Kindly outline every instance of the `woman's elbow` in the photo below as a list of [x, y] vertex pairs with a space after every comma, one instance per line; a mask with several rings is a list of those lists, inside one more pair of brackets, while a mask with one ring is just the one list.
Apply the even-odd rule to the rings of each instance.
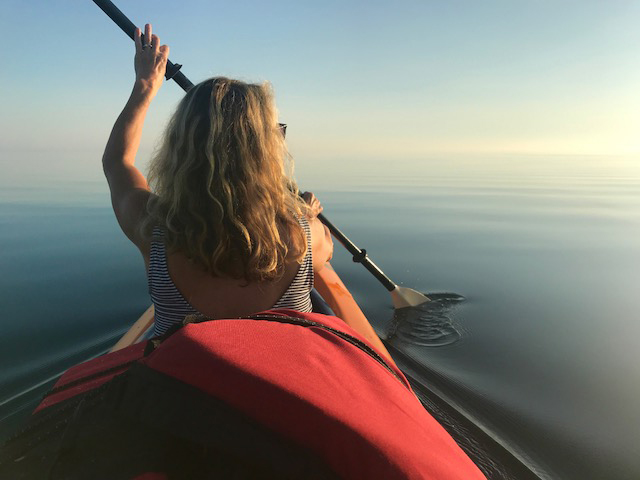
[[324, 263], [328, 262], [332, 259], [334, 248], [333, 240], [330, 232], [328, 228], [324, 225], [323, 224], [324, 229], [325, 249], [326, 259]]

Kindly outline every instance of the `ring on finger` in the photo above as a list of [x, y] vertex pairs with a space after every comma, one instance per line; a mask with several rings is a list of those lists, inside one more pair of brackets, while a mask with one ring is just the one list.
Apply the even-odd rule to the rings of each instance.
[[151, 48], [152, 46], [152, 44], [148, 43], [147, 44], [143, 44], [142, 46], [142, 50], [143, 49]]

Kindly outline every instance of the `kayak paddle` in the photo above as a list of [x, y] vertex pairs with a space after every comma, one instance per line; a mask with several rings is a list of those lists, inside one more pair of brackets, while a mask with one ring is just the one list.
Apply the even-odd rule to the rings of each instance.
[[[395, 284], [368, 256], [365, 250], [359, 248], [352, 242], [323, 215], [319, 213], [318, 218], [329, 229], [332, 234], [353, 256], [353, 261], [362, 264], [390, 292], [393, 304], [395, 308], [415, 306], [428, 302], [429, 298], [415, 290]], [[133, 40], [136, 27], [110, 0], [92, 0], [101, 9]], [[167, 61], [167, 65], [165, 77], [167, 80], [172, 79], [187, 92], [195, 85], [180, 71], [181, 65]]]
[[[107, 14], [121, 29], [125, 33], [133, 40], [136, 27], [110, 0], [93, 0], [95, 4]], [[167, 59], [167, 61], [165, 77], [167, 80], [172, 79], [186, 91], [190, 90], [194, 85], [186, 76], [179, 71], [182, 65], [173, 63]]]
[[410, 307], [414, 307], [430, 301], [428, 297], [418, 291], [405, 287], [397, 286], [368, 256], [366, 250], [358, 247], [336, 227], [320, 212], [318, 219], [329, 229], [332, 234], [353, 256], [353, 261], [361, 264], [390, 292], [393, 304], [395, 308]]

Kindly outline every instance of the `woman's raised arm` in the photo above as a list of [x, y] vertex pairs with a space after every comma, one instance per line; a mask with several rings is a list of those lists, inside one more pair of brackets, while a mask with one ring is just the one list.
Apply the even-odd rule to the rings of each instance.
[[148, 108], [150, 104], [163, 82], [169, 50], [168, 46], [160, 44], [159, 37], [152, 34], [152, 25], [146, 24], [144, 37], [137, 28], [135, 34], [135, 66], [136, 78], [132, 92], [123, 110], [114, 125], [103, 155], [103, 167], [110, 189], [113, 208], [120, 226], [129, 239], [145, 253], [147, 247], [137, 233], [137, 228], [145, 211], [147, 201], [150, 194], [147, 182], [144, 176], [134, 165], [136, 155], [139, 147], [142, 129]]

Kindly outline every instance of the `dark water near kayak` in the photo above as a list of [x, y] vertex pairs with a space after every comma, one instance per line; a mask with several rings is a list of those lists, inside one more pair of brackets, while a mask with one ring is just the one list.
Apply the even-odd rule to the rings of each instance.
[[[436, 157], [416, 159], [367, 159], [297, 160], [299, 184], [315, 192], [325, 204], [325, 214], [363, 248], [397, 282], [423, 292], [458, 294], [465, 299], [444, 296], [434, 308], [395, 319], [387, 293], [337, 245], [333, 264], [381, 334], [394, 330], [393, 345], [426, 367], [420, 375], [427, 385], [437, 376], [439, 394], [546, 478], [589, 479], [640, 479], [640, 407], [640, 372], [638, 368], [640, 240], [640, 167], [637, 159], [606, 157], [501, 157]], [[149, 304], [142, 260], [117, 228], [99, 166], [100, 152], [76, 152], [55, 154], [2, 152], [0, 186], [0, 339], [0, 437], [5, 436], [34, 405], [52, 379], [70, 365], [104, 351]]]

